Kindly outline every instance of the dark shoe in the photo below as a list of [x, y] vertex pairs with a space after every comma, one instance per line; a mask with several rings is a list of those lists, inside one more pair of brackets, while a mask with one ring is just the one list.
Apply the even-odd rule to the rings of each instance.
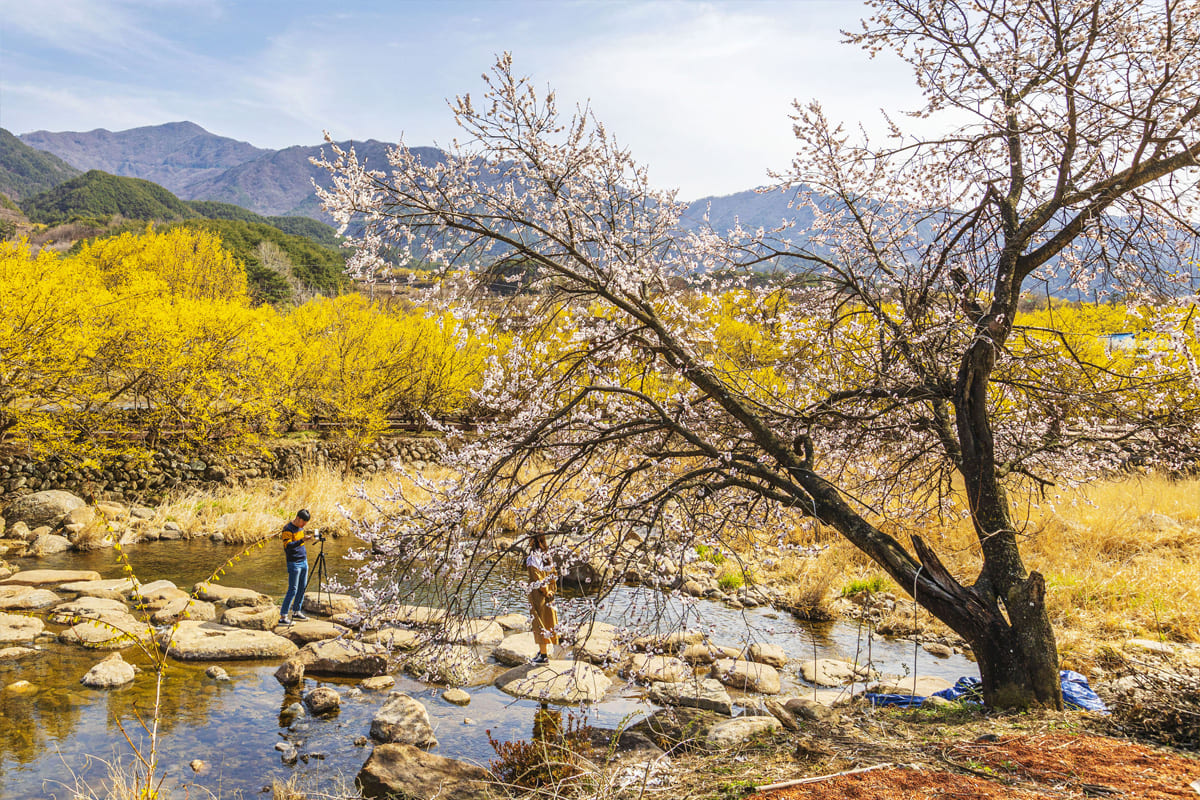
[[290, 625], [291, 623], [290, 619], [286, 616], [281, 616], [278, 625]]
[[530, 662], [533, 664], [544, 664], [548, 662], [548, 658], [547, 654], [540, 653]]
[[310, 618], [301, 611], [298, 611], [293, 614], [293, 618], [297, 620], [307, 620]]

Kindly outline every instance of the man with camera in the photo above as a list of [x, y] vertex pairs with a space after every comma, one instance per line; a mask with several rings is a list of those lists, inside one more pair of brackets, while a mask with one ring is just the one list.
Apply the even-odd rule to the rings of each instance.
[[[321, 541], [323, 537], [318, 529], [305, 535], [304, 528], [310, 518], [310, 512], [306, 509], [300, 509], [292, 522], [287, 523], [283, 528], [280, 535], [284, 547], [288, 576], [288, 588], [282, 603], [279, 625], [291, 625], [291, 619], [304, 620], [308, 619], [302, 609], [309, 569], [305, 541]], [[289, 607], [292, 612], [289, 617]]]

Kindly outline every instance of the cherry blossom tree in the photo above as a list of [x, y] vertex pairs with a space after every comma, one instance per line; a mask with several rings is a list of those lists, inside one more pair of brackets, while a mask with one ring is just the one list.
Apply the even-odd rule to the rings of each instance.
[[[480, 399], [498, 419], [446, 455], [461, 478], [443, 486], [413, 513], [368, 530], [379, 558], [424, 568], [418, 580], [476, 587], [498, 528], [573, 529], [589, 555], [612, 564], [603, 580], [746, 530], [780, 530], [797, 514], [833, 527], [971, 645], [979, 664], [986, 702], [999, 707], [1061, 706], [1055, 638], [1045, 607], [1045, 579], [1025, 566], [1010, 493], [1117, 470], [1131, 441], [1149, 442], [1142, 458], [1174, 468], [1196, 455], [1194, 320], [1186, 301], [1200, 133], [1200, 12], [1194, 0], [873, 0], [870, 17], [846, 39], [874, 53], [890, 49], [910, 64], [926, 99], [910, 127], [938, 135], [915, 135], [897, 121], [883, 144], [868, 142], [827, 120], [818, 103], [796, 105], [797, 158], [778, 180], [814, 218], [806, 229], [685, 231], [676, 194], [652, 188], [648, 173], [584, 106], [567, 115], [500, 57], [479, 101], [466, 94], [451, 105], [465, 137], [434, 162], [399, 144], [382, 172], [335, 146], [325, 165], [333, 180], [321, 199], [340, 222], [363, 226], [351, 266], [365, 274], [385, 266], [383, 253], [443, 265], [443, 282], [430, 300], [511, 342], [491, 364]], [[1109, 294], [1131, 303], [1168, 297], [1180, 301], [1151, 320], [1173, 350], [1157, 360], [1104, 358], [1050, 326], [1022, 327], [1016, 314], [1023, 292], [1069, 289]], [[961, 497], [978, 538], [978, 572], [953, 576], [922, 536], [900, 534], [954, 508]], [[499, 280], [515, 291], [488, 292]]]

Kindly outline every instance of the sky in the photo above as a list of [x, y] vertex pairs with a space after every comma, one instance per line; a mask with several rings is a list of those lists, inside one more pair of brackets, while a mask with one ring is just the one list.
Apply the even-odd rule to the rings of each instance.
[[187, 120], [215, 133], [266, 148], [319, 144], [326, 129], [336, 140], [403, 140], [412, 147], [446, 145], [458, 134], [446, 101], [461, 93], [482, 93], [482, 75], [502, 52], [512, 52], [515, 71], [555, 91], [561, 108], [586, 103], [663, 188], [678, 188], [682, 199], [728, 194], [769, 183], [768, 170], [786, 170], [796, 147], [789, 116], [793, 101], [821, 100], [828, 116], [875, 133], [883, 129], [881, 110], [892, 113], [917, 107], [920, 99], [907, 66], [891, 55], [871, 59], [857, 47], [841, 43], [840, 29], [855, 28], [866, 9], [856, 0], [737, 0], [725, 3], [684, 0], [406, 0], [379, 2], [281, 0], [0, 0], [0, 126], [12, 132], [115, 130]]

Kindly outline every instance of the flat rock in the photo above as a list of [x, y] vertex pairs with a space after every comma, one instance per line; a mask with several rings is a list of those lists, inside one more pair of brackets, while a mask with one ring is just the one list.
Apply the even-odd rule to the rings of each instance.
[[649, 695], [650, 700], [658, 705], [688, 707], [709, 710], [727, 716], [732, 715], [732, 700], [724, 686], [713, 677], [704, 679], [652, 684]]
[[498, 624], [506, 631], [526, 631], [530, 630], [531, 624], [529, 616], [522, 614], [511, 613], [494, 617], [494, 621]]
[[14, 662], [37, 654], [42, 651], [28, 647], [17, 647], [9, 646], [7, 647], [0, 647], [0, 663]]
[[899, 676], [881, 680], [871, 686], [869, 691], [881, 694], [890, 694], [925, 697], [953, 687], [953, 683], [943, 678], [933, 676], [916, 675], [912, 676]]
[[65, 583], [77, 581], [96, 581], [101, 579], [100, 573], [89, 570], [70, 570], [37, 569], [33, 570], [25, 570], [15, 573], [9, 577], [0, 581], [0, 585], [15, 585], [36, 586], [59, 585]]
[[539, 653], [539, 647], [531, 632], [513, 634], [507, 637], [492, 651], [492, 657], [500, 663], [510, 666], [515, 666], [527, 663]]
[[200, 582], [193, 587], [193, 594], [201, 600], [218, 603], [224, 603], [228, 608], [244, 606], [266, 606], [274, 604], [270, 597], [248, 588], [231, 587], [216, 583]]
[[102, 598], [91, 596], [83, 596], [73, 600], [61, 603], [53, 608], [49, 618], [52, 623], [66, 625], [72, 625], [90, 619], [102, 619], [112, 615], [122, 618], [130, 616], [130, 611], [123, 601], [107, 598]]
[[367, 678], [361, 681], [358, 686], [366, 691], [381, 691], [390, 689], [395, 686], [395, 680], [392, 676], [386, 675]]
[[136, 670], [132, 665], [124, 661], [119, 653], [114, 653], [107, 658], [94, 665], [80, 680], [82, 684], [91, 688], [113, 688], [130, 683], [134, 680]]
[[145, 602], [166, 601], [190, 596], [180, 589], [171, 580], [161, 579], [148, 583], [139, 584], [120, 590], [126, 598], [132, 600], [138, 598]]
[[0, 611], [13, 610], [13, 611], [42, 609], [54, 605], [63, 599], [53, 592], [45, 589], [28, 586], [12, 585], [14, 586], [0, 586]]
[[703, 643], [706, 639], [700, 631], [690, 630], [674, 631], [668, 634], [649, 636], [640, 636], [633, 640], [631, 647], [636, 650], [654, 653], [674, 653], [689, 645]]
[[646, 734], [656, 745], [665, 750], [670, 751], [676, 748], [691, 749], [705, 742], [709, 730], [724, 719], [712, 711], [686, 707], [670, 707], [656, 712], [644, 720], [632, 726], [630, 730]]
[[171, 600], [165, 603], [154, 612], [151, 617], [151, 622], [156, 625], [172, 625], [180, 621], [187, 619], [199, 621], [208, 621], [215, 620], [217, 616], [216, 606], [210, 602], [196, 599], [186, 595], [184, 597]]
[[1172, 655], [1174, 651], [1171, 645], [1165, 642], [1146, 639], [1131, 639], [1123, 642], [1123, 649], [1141, 651], [1161, 655]]
[[651, 655], [638, 653], [632, 656], [627, 669], [629, 676], [635, 679], [653, 682], [675, 682], [689, 680], [695, 676], [695, 670], [682, 660], [671, 656]]
[[298, 650], [294, 642], [268, 631], [260, 631], [229, 627], [209, 621], [184, 620], [176, 627], [173, 640], [167, 631], [159, 636], [160, 645], [169, 643], [168, 655], [180, 660], [278, 659], [293, 656]]
[[116, 579], [81, 580], [62, 583], [57, 587], [59, 591], [69, 593], [97, 597], [111, 598], [115, 595], [122, 595], [133, 588], [133, 581], [126, 578]]
[[382, 798], [396, 795], [417, 800], [490, 800], [489, 773], [480, 767], [426, 752], [412, 745], [400, 744], [383, 744], [376, 746], [355, 779], [366, 798]]
[[442, 692], [442, 698], [448, 702], [457, 705], [464, 706], [469, 704], [471, 700], [471, 695], [467, 692], [459, 688], [449, 688]]
[[405, 628], [385, 627], [362, 635], [363, 641], [378, 643], [390, 649], [396, 649], [407, 650], [416, 647], [420, 641], [420, 633]]
[[331, 639], [307, 643], [296, 653], [295, 660], [304, 665], [306, 674], [340, 675], [351, 676], [375, 676], [387, 671], [387, 650], [379, 644], [340, 639]]
[[496, 622], [489, 620], [470, 619], [459, 622], [450, 622], [442, 629], [442, 637], [449, 643], [476, 646], [496, 646], [504, 639], [504, 629]]
[[278, 627], [275, 632], [289, 639], [300, 646], [313, 642], [336, 638], [350, 633], [348, 628], [323, 620], [310, 619], [293, 622], [291, 625]]
[[148, 642], [155, 633], [151, 627], [130, 615], [121, 616], [114, 614], [107, 615], [100, 621], [88, 621], [79, 623], [61, 632], [58, 637], [61, 642], [91, 649], [108, 650], [119, 650], [136, 644], [139, 639]]
[[279, 621], [279, 611], [273, 606], [238, 606], [227, 609], [220, 617], [221, 624], [232, 627], [266, 631], [274, 630]]
[[870, 671], [867, 666], [834, 659], [818, 659], [801, 662], [801, 674], [806, 681], [822, 686], [832, 687], [870, 678]]
[[785, 709], [794, 715], [812, 721], [827, 722], [837, 718], [838, 713], [827, 704], [808, 698], [792, 697], [783, 702]]
[[755, 642], [747, 649], [747, 660], [758, 663], [766, 664], [776, 668], [782, 668], [786, 666], [788, 660], [783, 648], [776, 644]]
[[685, 645], [679, 652], [679, 657], [686, 662], [693, 664], [711, 664], [720, 659], [736, 659], [740, 657], [741, 651], [734, 647], [702, 642], [694, 644]]
[[445, 620], [446, 615], [443, 609], [422, 606], [400, 605], [390, 616], [390, 620], [404, 625], [421, 626], [440, 624]]
[[0, 645], [29, 644], [45, 629], [45, 623], [39, 618], [13, 614], [0, 613]]
[[616, 641], [617, 629], [613, 625], [601, 622], [595, 622], [589, 625], [582, 626], [575, 636], [576, 643], [574, 649], [575, 657], [596, 664], [608, 664], [621, 660], [621, 651]]
[[407, 744], [422, 748], [435, 747], [438, 743], [434, 735], [426, 706], [405, 693], [393, 692], [391, 697], [376, 714], [370, 725], [370, 736], [378, 742]]
[[753, 716], [735, 718], [718, 723], [710, 728], [706, 736], [706, 742], [711, 749], [717, 750], [730, 748], [743, 743], [756, 736], [765, 733], [773, 733], [782, 729], [784, 725], [774, 716]]
[[59, 490], [46, 490], [32, 493], [19, 498], [10, 504], [5, 511], [5, 518], [8, 523], [23, 522], [32, 529], [42, 526], [56, 527], [72, 510], [87, 505], [84, 500], [68, 492]]
[[551, 660], [544, 664], [518, 666], [505, 672], [495, 679], [495, 685], [503, 691], [514, 696], [564, 704], [595, 702], [601, 699], [612, 682], [599, 668], [582, 662]]
[[723, 683], [738, 689], [766, 694], [778, 694], [782, 688], [778, 671], [768, 665], [748, 661], [731, 659], [722, 659], [714, 663], [712, 674]]
[[310, 592], [305, 595], [302, 606], [304, 611], [325, 616], [331, 616], [358, 612], [360, 605], [358, 599], [349, 595], [324, 592]]

